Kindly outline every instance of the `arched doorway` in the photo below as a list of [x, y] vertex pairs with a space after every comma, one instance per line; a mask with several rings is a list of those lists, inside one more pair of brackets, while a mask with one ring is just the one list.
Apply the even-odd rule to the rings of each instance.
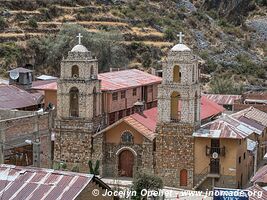
[[188, 174], [187, 176], [187, 170], [186, 169], [182, 169], [180, 172], [180, 186], [187, 186], [187, 182], [188, 176], [187, 178]]
[[132, 152], [128, 150], [123, 150], [119, 155], [119, 164], [118, 168], [119, 172], [119, 176], [129, 177], [133, 177], [133, 172], [134, 160], [134, 156]]

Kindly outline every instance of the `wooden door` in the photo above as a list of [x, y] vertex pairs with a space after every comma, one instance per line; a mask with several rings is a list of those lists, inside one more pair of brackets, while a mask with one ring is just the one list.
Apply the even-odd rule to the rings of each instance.
[[131, 151], [127, 150], [126, 150], [122, 152], [121, 152], [119, 156], [119, 174], [120, 176], [131, 177], [133, 176], [134, 157], [134, 156]]
[[187, 186], [187, 181], [188, 177], [187, 176], [187, 171], [188, 170], [184, 169], [180, 171], [180, 186]]

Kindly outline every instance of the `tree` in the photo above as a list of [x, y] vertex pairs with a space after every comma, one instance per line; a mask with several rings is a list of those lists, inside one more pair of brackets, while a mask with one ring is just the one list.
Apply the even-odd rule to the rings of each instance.
[[90, 174], [99, 175], [99, 165], [100, 163], [98, 159], [96, 162], [94, 167], [93, 164], [92, 160], [89, 160], [88, 163], [89, 168], [90, 172]]
[[132, 190], [137, 192], [137, 197], [136, 195], [135, 199], [147, 199], [147, 197], [142, 197], [141, 195], [141, 191], [145, 189], [147, 191], [151, 190], [158, 191], [163, 188], [163, 183], [162, 179], [154, 175], [145, 173], [138, 173], [136, 177], [134, 178], [133, 183]]
[[32, 18], [31, 17], [28, 21], [28, 25], [33, 28], [35, 29], [38, 28], [38, 25], [36, 20]]
[[1, 15], [0, 17], [0, 30], [4, 30], [7, 26], [7, 24], [5, 18], [4, 19]]

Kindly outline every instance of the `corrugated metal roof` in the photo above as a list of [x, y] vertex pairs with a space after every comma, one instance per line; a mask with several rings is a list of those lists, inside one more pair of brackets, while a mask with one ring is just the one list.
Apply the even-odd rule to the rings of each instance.
[[2, 164], [0, 167], [0, 195], [2, 200], [21, 200], [25, 199], [34, 200], [57, 200], [64, 199], [72, 200], [76, 198], [79, 194], [93, 178], [93, 175], [61, 171], [49, 169], [35, 168], [6, 165]]
[[23, 90], [11, 85], [8, 85], [0, 84], [0, 109], [11, 109], [22, 108], [31, 106], [36, 105], [38, 105], [40, 98], [40, 94], [33, 94], [29, 93], [24, 90]]
[[201, 128], [195, 132], [193, 134], [194, 137], [198, 137], [217, 138], [224, 138], [241, 139], [245, 138], [253, 133], [261, 131], [244, 123], [232, 117], [227, 115], [223, 115], [222, 117], [216, 120], [201, 126]]
[[267, 127], [267, 113], [257, 109], [253, 107], [249, 107], [249, 108], [242, 110], [238, 112], [232, 114], [233, 117], [238, 119], [239, 118], [243, 116], [247, 118], [247, 119], [251, 119], [264, 126]]
[[254, 195], [249, 196], [249, 200], [257, 200], [261, 199], [262, 200], [266, 200], [267, 198], [267, 191], [263, 189], [263, 188], [256, 184], [247, 189]]
[[233, 105], [235, 100], [240, 99], [241, 97], [241, 95], [229, 95], [213, 94], [204, 94], [206, 97], [212, 100], [220, 105]]
[[259, 169], [252, 178], [251, 181], [251, 182], [258, 183], [267, 183], [267, 165], [265, 165]]
[[31, 72], [33, 71], [25, 68], [19, 67], [17, 68], [16, 68], [12, 70], [8, 71], [9, 72], [13, 72], [26, 73]]
[[51, 83], [47, 83], [49, 84], [35, 86], [30, 89], [43, 90], [48, 90], [57, 91], [57, 82], [53, 82]]
[[52, 76], [46, 75], [43, 75], [36, 77], [36, 79], [43, 80], [56, 80], [59, 78]]
[[161, 77], [158, 77], [136, 69], [131, 69], [129, 70], [125, 70], [113, 72], [102, 73], [98, 75], [98, 77], [101, 81], [101, 89], [109, 91], [120, 90], [128, 88], [136, 87], [144, 85], [147, 85], [155, 83], [161, 83], [162, 79]]

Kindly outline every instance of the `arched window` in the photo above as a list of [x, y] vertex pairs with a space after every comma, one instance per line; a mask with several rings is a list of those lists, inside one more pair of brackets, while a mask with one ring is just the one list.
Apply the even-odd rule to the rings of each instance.
[[79, 117], [79, 90], [75, 87], [74, 87], [70, 89], [70, 100], [69, 104], [70, 110], [70, 116], [73, 117]]
[[198, 117], [198, 95], [196, 91], [194, 101], [194, 120], [196, 123], [198, 119], [197, 115]]
[[192, 81], [194, 84], [195, 80], [195, 66], [193, 66], [192, 71]]
[[77, 65], [73, 65], [75, 66], [72, 66], [72, 77], [75, 78], [79, 77], [79, 67]]
[[94, 77], [94, 67], [95, 66], [91, 65], [90, 71], [90, 75], [93, 79]]
[[97, 94], [96, 89], [94, 86], [93, 93], [93, 116], [95, 117], [97, 114]]
[[180, 109], [181, 111], [181, 106], [179, 100], [180, 102], [180, 94], [178, 92], [174, 91], [171, 96], [171, 120], [174, 121], [180, 121], [181, 117], [181, 116], [180, 113], [181, 115]]
[[177, 83], [181, 82], [181, 74], [179, 65], [175, 65], [173, 69], [173, 82], [177, 82]]
[[187, 170], [186, 169], [182, 169], [180, 172], [180, 186], [187, 186], [187, 181], [188, 177]]
[[124, 143], [133, 143], [133, 136], [131, 132], [127, 131], [126, 131], [122, 133], [121, 138], [121, 142]]

